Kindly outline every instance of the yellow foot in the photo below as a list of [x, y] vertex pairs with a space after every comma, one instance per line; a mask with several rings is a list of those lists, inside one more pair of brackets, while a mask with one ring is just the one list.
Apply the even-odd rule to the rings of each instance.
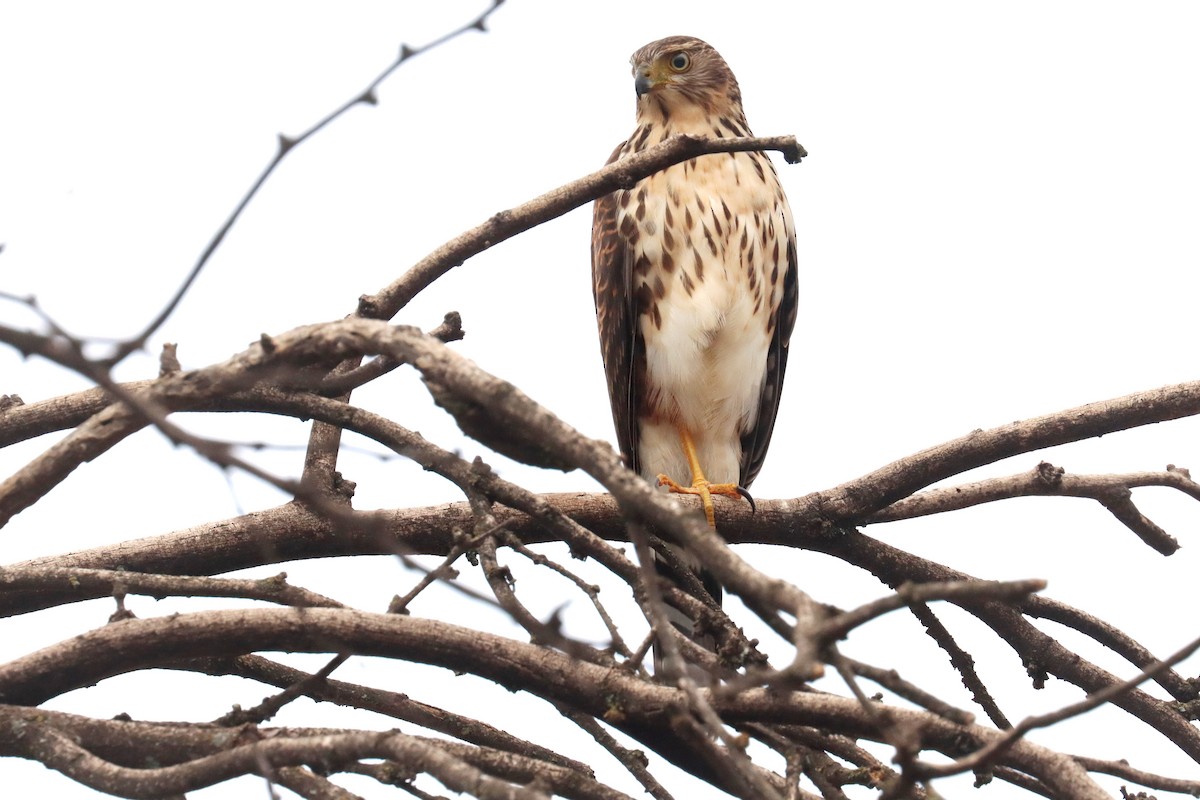
[[703, 478], [696, 479], [691, 486], [685, 486], [678, 483], [665, 474], [658, 474], [657, 479], [658, 485], [667, 487], [670, 492], [675, 493], [696, 495], [700, 497], [708, 525], [715, 529], [715, 511], [712, 500], [712, 495], [721, 495], [736, 498], [748, 497], [746, 491], [734, 483], [713, 484]]

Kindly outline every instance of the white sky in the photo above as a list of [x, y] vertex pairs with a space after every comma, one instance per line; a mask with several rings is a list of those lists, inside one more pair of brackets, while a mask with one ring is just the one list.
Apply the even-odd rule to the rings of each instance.
[[[155, 342], [178, 341], [184, 366], [199, 367], [234, 354], [260, 334], [343, 315], [438, 244], [489, 216], [598, 167], [634, 124], [628, 54], [644, 43], [669, 34], [695, 34], [717, 46], [739, 77], [751, 126], [761, 135], [794, 133], [812, 155], [800, 166], [779, 165], [799, 227], [801, 308], [773, 450], [754, 489], [757, 497], [792, 497], [840, 483], [908, 453], [976, 429], [1195, 377], [1196, 270], [1200, 260], [1199, 6], [1190, 2], [603, 2], [508, 1], [489, 27], [406, 63], [381, 89], [377, 108], [358, 107], [286, 158]], [[153, 316], [274, 151], [276, 133], [297, 134], [358, 91], [391, 60], [401, 41], [419, 45], [470, 18], [486, 3], [37, 3], [0, 5], [0, 291], [31, 293], [68, 329], [96, 338], [130, 335]], [[1093, 504], [1067, 500], [1026, 500], [867, 532], [982, 578], [1047, 577], [1050, 596], [1098, 613], [1164, 655], [1200, 633], [1189, 610], [1199, 507], [1164, 490], [1147, 490], [1134, 499], [1186, 546], [1169, 560], [1155, 554]], [[449, 309], [461, 311], [468, 336], [456, 349], [516, 384], [589, 435], [612, 439], [587, 277], [590, 210], [582, 209], [469, 261], [415, 301], [397, 321], [432, 328]], [[279, 503], [281, 496], [239, 476], [232, 482], [148, 432], [79, 472], [4, 530], [2, 563], [158, 533]], [[1156, 470], [1171, 462], [1200, 469], [1199, 424], [1190, 420], [1015, 459], [977, 474], [997, 475], [1029, 469], [1044, 457], [1073, 472]], [[1105, 713], [1033, 739], [1196, 778], [1200, 769], [1170, 755], [1152, 734]], [[404, 465], [348, 455], [342, 463], [363, 507], [418, 505], [457, 499], [451, 486]], [[879, 584], [812, 556], [749, 551], [763, 568], [786, 574], [822, 600], [848, 605], [881, 595]], [[442, 443], [477, 454], [407, 373], [355, 398]], [[0, 350], [0, 390], [34, 402], [83, 385], [59, 369]], [[383, 563], [377, 592], [362, 585], [363, 565], [341, 562], [341, 576], [287, 568], [316, 588], [379, 609], [408, 577]], [[0, 655], [11, 656], [101, 623], [110, 608], [91, 605], [84, 619], [4, 621]], [[303, 443], [305, 428], [279, 421], [182, 418], [192, 429], [255, 441]], [[93, 798], [38, 766], [0, 761], [0, 784]], [[485, 457], [535, 490], [596, 489], [587, 476], [537, 473]], [[1033, 695], [1013, 683], [1015, 717], [1078, 698], [1060, 686]], [[130, 708], [115, 690], [95, 709], [74, 696], [53, 706], [108, 715]], [[990, 677], [1022, 675], [1010, 653], [980, 643], [976, 656], [997, 653]], [[9, 475], [47, 442], [0, 451], [0, 471]], [[296, 474], [299, 452], [256, 455], [280, 474]], [[120, 375], [131, 380], [156, 373], [156, 355], [131, 359]], [[0, 304], [0, 321], [35, 323], [17, 306]], [[195, 795], [228, 798], [262, 788], [249, 785]], [[846, 650], [872, 661], [866, 632]]]

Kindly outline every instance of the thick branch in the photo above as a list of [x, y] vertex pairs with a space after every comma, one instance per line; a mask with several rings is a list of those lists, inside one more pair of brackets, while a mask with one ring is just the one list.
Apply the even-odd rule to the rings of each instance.
[[345, 733], [306, 738], [277, 738], [240, 746], [183, 764], [156, 768], [129, 768], [110, 763], [88, 752], [67, 736], [43, 722], [23, 726], [19, 736], [6, 735], [8, 751], [37, 760], [83, 784], [117, 796], [155, 800], [180, 797], [183, 793], [249, 774], [270, 775], [275, 768], [306, 764], [342, 763], [364, 758], [384, 758], [397, 760], [436, 777], [440, 782], [457, 791], [469, 792], [483, 800], [550, 800], [544, 792], [512, 785], [485, 774], [428, 742], [394, 732]]
[[868, 474], [830, 490], [807, 496], [800, 501], [828, 521], [843, 522], [868, 519], [870, 515], [932, 484], [968, 470], [1013, 456], [1067, 443], [1110, 434], [1121, 430], [1200, 414], [1200, 381], [1192, 381], [1089, 404], [987, 430], [980, 430], [898, 460]]
[[[632, 677], [622, 670], [583, 663], [562, 653], [443, 623], [416, 618], [333, 609], [259, 609], [251, 610], [204, 612], [158, 619], [121, 621], [0, 666], [0, 691], [9, 702], [39, 703], [68, 690], [117, 674], [164, 663], [171, 657], [229, 655], [253, 649], [284, 649], [296, 652], [327, 652], [333, 650], [418, 661], [477, 674], [511, 690], [523, 690], [603, 718], [637, 738], [648, 737], [662, 753], [677, 707], [684, 700], [680, 691]], [[709, 697], [713, 706], [729, 723], [759, 721], [818, 726], [826, 730], [879, 740], [883, 738], [868, 715], [855, 700], [814, 693], [750, 690], [729, 698]], [[1071, 798], [1103, 798], [1073, 761], [1021, 740], [1002, 756], [1001, 761], [1033, 774]], [[999, 732], [979, 727], [958, 725], [924, 712], [888, 709], [892, 721], [906, 721], [922, 730], [926, 746], [955, 754], [967, 740], [981, 746], [999, 737]]]
[[531, 742], [525, 741], [490, 725], [413, 699], [405, 694], [343, 682], [329, 678], [314, 682], [310, 674], [256, 655], [247, 655], [234, 658], [206, 658], [172, 663], [171, 668], [196, 671], [212, 675], [235, 675], [284, 689], [303, 684], [303, 694], [314, 699], [370, 711], [414, 724], [478, 746], [507, 751], [563, 767], [591, 777], [592, 773], [589, 766]]

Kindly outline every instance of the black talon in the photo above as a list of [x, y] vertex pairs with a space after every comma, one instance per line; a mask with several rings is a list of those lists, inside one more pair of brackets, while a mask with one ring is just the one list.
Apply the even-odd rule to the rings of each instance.
[[737, 485], [736, 489], [737, 493], [751, 505], [752, 514], [756, 513], [756, 505], [754, 499], [746, 488]]

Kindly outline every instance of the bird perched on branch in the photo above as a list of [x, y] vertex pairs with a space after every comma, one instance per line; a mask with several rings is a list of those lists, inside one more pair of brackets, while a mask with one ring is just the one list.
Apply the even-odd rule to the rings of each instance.
[[[712, 495], [743, 496], [761, 468], [775, 422], [797, 304], [797, 261], [794, 225], [788, 203], [770, 159], [760, 151], [699, 156], [595, 201], [592, 243], [593, 286], [603, 359], [620, 450], [631, 468], [673, 492], [698, 495], [710, 526], [716, 526]], [[611, 155], [610, 163], [681, 133], [719, 138], [751, 136], [736, 78], [718, 52], [700, 39], [677, 35], [645, 45], [631, 56], [637, 101], [636, 129]], [[679, 553], [682, 562], [699, 576], [719, 604], [720, 587], [688, 553]], [[671, 622], [695, 640], [692, 621], [676, 609]]]

